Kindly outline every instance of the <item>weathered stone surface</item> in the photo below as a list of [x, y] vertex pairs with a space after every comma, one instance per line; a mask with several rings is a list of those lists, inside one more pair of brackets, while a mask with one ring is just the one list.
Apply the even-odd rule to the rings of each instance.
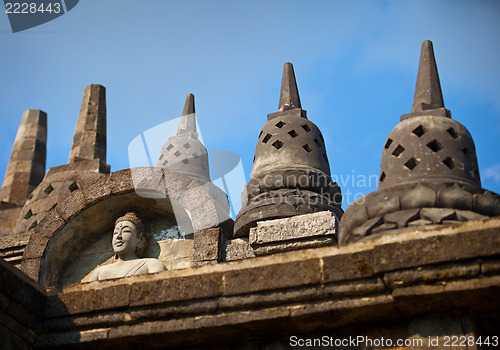
[[255, 269], [255, 273], [252, 273], [252, 269], [245, 269], [229, 271], [224, 274], [225, 281], [224, 290], [224, 295], [231, 295], [249, 293], [256, 291], [263, 291], [283, 288], [297, 286], [302, 286], [320, 282], [320, 275], [319, 260], [309, 260], [299, 261], [282, 264], [278, 264], [260, 267]]
[[[57, 208], [53, 208], [48, 214], [37, 226], [35, 230], [35, 234], [31, 237], [42, 236], [51, 238], [56, 231], [62, 227], [65, 223], [64, 219], [62, 218], [60, 214], [57, 210]], [[29, 246], [29, 241], [28, 244]]]
[[358, 279], [372, 275], [374, 271], [373, 268], [373, 252], [369, 250], [357, 252], [351, 250], [346, 254], [340, 254], [323, 258], [323, 279], [324, 283], [345, 280], [353, 280]]
[[86, 202], [82, 191], [79, 189], [72, 192], [71, 195], [57, 205], [56, 208], [57, 212], [60, 214], [63, 220], [68, 221], [84, 209], [86, 205]]
[[126, 169], [111, 173], [111, 177], [110, 180], [112, 184], [111, 190], [111, 194], [121, 194], [130, 192], [134, 190], [134, 187], [131, 173], [131, 169]]
[[23, 259], [21, 263], [21, 271], [25, 273], [27, 276], [36, 281], [38, 281], [41, 264], [41, 258], [34, 258], [30, 259]]
[[420, 210], [418, 209], [410, 209], [406, 210], [401, 210], [394, 213], [386, 214], [384, 217], [384, 221], [387, 223], [394, 223], [399, 227], [405, 227], [408, 223], [408, 222], [413, 220], [419, 217]]
[[456, 184], [455, 184], [443, 191], [439, 191], [438, 196], [437, 203], [438, 207], [448, 208], [452, 208], [466, 210], [473, 210], [473, 195]]
[[496, 216], [500, 215], [500, 200], [499, 196], [489, 191], [485, 191], [482, 193], [478, 193], [474, 195], [475, 205], [476, 210], [480, 213], [485, 215], [492, 216]]
[[[491, 225], [494, 221], [488, 220], [467, 222], [460, 226], [451, 226], [447, 228], [442, 228], [437, 231], [443, 233], [438, 237], [430, 237], [413, 240], [411, 245], [398, 240], [388, 244], [374, 246], [374, 260], [373, 265], [376, 271], [388, 271], [404, 267], [417, 267], [423, 265], [455, 260], [472, 258], [478, 256], [488, 256], [500, 253], [500, 236], [493, 233], [497, 230]], [[421, 231], [421, 235], [433, 232], [431, 227]], [[407, 233], [412, 236], [412, 231]]]
[[[454, 309], [460, 309], [466, 314], [481, 315], [485, 312], [500, 312], [500, 304], [497, 297], [500, 283], [496, 264], [499, 217], [475, 222], [466, 222], [455, 226], [414, 230], [376, 237], [371, 240], [343, 246], [294, 251], [283, 254], [188, 269], [114, 280], [67, 286], [49, 291], [49, 303], [46, 308], [45, 334], [37, 340], [38, 346], [66, 346], [77, 345], [84, 348], [89, 344], [97, 348], [114, 346], [124, 342], [130, 346], [161, 344], [166, 347], [208, 344], [212, 341], [227, 340], [227, 328], [232, 328], [231, 333], [240, 343], [250, 341], [248, 337], [255, 336], [263, 342], [282, 334], [287, 339], [292, 334], [307, 334], [318, 331], [333, 334], [345, 332], [343, 327], [354, 326], [364, 334], [380, 334], [366, 329], [383, 322], [392, 331], [396, 324], [405, 329], [407, 320], [440, 311], [451, 316]], [[387, 271], [381, 271], [378, 255], [383, 247], [387, 247], [385, 256], [391, 263]], [[441, 249], [433, 255], [421, 248], [427, 244], [431, 252], [441, 245]], [[200, 338], [185, 337], [194, 332]], [[0, 297], [0, 307], [8, 303]], [[266, 330], [272, 332], [268, 337], [263, 335]], [[371, 267], [370, 273], [365, 269], [368, 263]], [[479, 263], [484, 270], [480, 274]]]
[[224, 260], [227, 261], [239, 260], [251, 258], [256, 256], [255, 255], [254, 251], [251, 247], [248, 238], [238, 238], [229, 241], [225, 247], [225, 251]]
[[300, 239], [289, 241], [289, 240], [261, 245], [254, 245], [253, 249], [255, 256], [260, 256], [273, 254], [285, 252], [293, 250], [315, 248], [333, 245], [337, 245], [337, 241], [335, 236], [327, 236], [325, 237], [313, 237], [305, 239]]
[[432, 283], [464, 278], [471, 278], [481, 274], [480, 263], [467, 263], [469, 264], [452, 265], [448, 265], [433, 267], [422, 267], [401, 271], [390, 272], [384, 274], [384, 280], [387, 286], [392, 289], [398, 288], [421, 283]]
[[49, 241], [49, 237], [41, 236], [36, 236], [31, 242], [31, 244], [24, 250], [23, 259], [27, 259], [40, 258], [42, 257]]
[[140, 195], [146, 197], [159, 197], [165, 195], [165, 190], [163, 176], [163, 172], [161, 168], [139, 167], [130, 169], [130, 173], [132, 178], [133, 187], [136, 192]]
[[368, 220], [360, 226], [353, 229], [351, 234], [355, 237], [362, 237], [370, 235], [373, 227], [377, 227], [383, 223], [383, 218], [381, 217], [376, 217]]
[[69, 163], [73, 163], [82, 160], [101, 159], [104, 163], [106, 160], [106, 90], [102, 85], [92, 84], [86, 87], [83, 96], [82, 103], [75, 130], [74, 137], [69, 159]]
[[438, 223], [436, 224], [442, 223], [443, 220], [446, 220], [456, 218], [455, 211], [454, 209], [442, 208], [422, 208], [420, 211], [420, 215], [422, 219], [431, 221], [433, 223]]
[[384, 292], [388, 292], [387, 288], [382, 279], [379, 278], [375, 279], [365, 279], [357, 281], [350, 281], [346, 283], [335, 283], [327, 284], [322, 288], [321, 293], [327, 297], [331, 298], [350, 297], [360, 295], [376, 294]]
[[[5, 177], [0, 194], [0, 201], [16, 204], [18, 206], [23, 206], [30, 192], [42, 181], [45, 171], [46, 145], [47, 123], [47, 114], [39, 110], [27, 110], [23, 114], [16, 138], [13, 146], [10, 160], [6, 170]], [[1, 226], [5, 226], [3, 222]]]
[[130, 295], [130, 306], [145, 305], [150, 305], [181, 300], [191, 300], [212, 297], [222, 295], [222, 274], [212, 274], [208, 275], [196, 275], [177, 278], [143, 282], [144, 283], [133, 283]]
[[249, 241], [252, 246], [266, 243], [270, 243], [298, 239], [312, 237], [318, 237], [331, 236], [335, 235], [336, 229], [336, 217], [330, 212], [315, 213], [297, 216], [289, 218], [261, 221], [257, 223], [257, 227], [250, 229]]
[[312, 300], [321, 299], [324, 295], [320, 287], [305, 287], [298, 289], [294, 288], [294, 289], [271, 291], [264, 293], [256, 293], [230, 296], [226, 296], [219, 298], [219, 308], [224, 311], [228, 310], [253, 308], [252, 309], [277, 306], [289, 303], [298, 303], [304, 300]]
[[104, 175], [99, 177], [95, 180], [82, 185], [81, 190], [86, 201], [87, 205], [93, 204], [111, 194], [111, 190], [112, 182], [111, 177], [108, 173], [108, 175]]
[[193, 261], [217, 261], [219, 256], [219, 252], [220, 236], [221, 232], [220, 228], [216, 227], [217, 228], [209, 228], [199, 231], [194, 231], [194, 246]]
[[400, 204], [400, 198], [398, 193], [375, 192], [369, 203], [366, 203], [367, 212], [369, 217], [372, 218], [382, 215], [386, 213], [391, 213], [397, 211], [401, 209]]
[[48, 295], [45, 313], [46, 317], [64, 316], [72, 314], [78, 314], [98, 311], [105, 309], [113, 309], [128, 306], [130, 302], [131, 294], [131, 285], [127, 284], [114, 284], [111, 282], [101, 282], [100, 286], [96, 284], [96, 288], [92, 289], [88, 289], [82, 286], [79, 290], [74, 290], [66, 293], [52, 294]]

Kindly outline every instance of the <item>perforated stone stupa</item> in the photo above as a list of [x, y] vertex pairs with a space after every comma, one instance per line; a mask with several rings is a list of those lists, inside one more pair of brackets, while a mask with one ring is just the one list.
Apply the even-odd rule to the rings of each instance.
[[451, 118], [451, 112], [445, 108], [432, 43], [428, 41], [423, 41], [412, 112], [401, 117], [401, 121], [388, 136], [383, 149], [378, 191], [371, 193], [355, 202], [347, 209], [340, 226], [339, 241], [343, 243], [354, 241], [373, 235], [409, 227], [453, 223], [500, 215], [500, 196], [487, 190], [482, 189], [473, 139], [465, 127]]
[[162, 167], [176, 171], [181, 173], [206, 179], [210, 179], [208, 159], [208, 154], [206, 148], [198, 139], [198, 134], [196, 128], [195, 105], [193, 94], [188, 94], [186, 100], [179, 125], [177, 135], [170, 137], [161, 150], [159, 158], [157, 163], [157, 167]]
[[[284, 66], [278, 112], [268, 115], [268, 121], [262, 129], [257, 143], [251, 177], [242, 194], [242, 208], [235, 221], [234, 237], [244, 237], [250, 235], [250, 240], [253, 246], [270, 239], [262, 237], [258, 238], [250, 231], [261, 221], [284, 218], [323, 211], [329, 211], [333, 215], [331, 227], [335, 227], [335, 221], [342, 216], [341, 202], [342, 198], [339, 186], [331, 180], [329, 163], [323, 137], [317, 126], [307, 118], [307, 114], [301, 105], [293, 67], [291, 63], [285, 63]], [[277, 239], [282, 241], [303, 240], [304, 237], [289, 237], [285, 235]], [[320, 244], [332, 244], [327, 239]]]

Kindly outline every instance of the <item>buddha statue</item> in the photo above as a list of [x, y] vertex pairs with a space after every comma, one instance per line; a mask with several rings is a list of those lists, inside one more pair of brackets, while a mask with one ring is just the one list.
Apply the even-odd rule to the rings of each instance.
[[135, 213], [130, 212], [116, 220], [112, 240], [112, 247], [115, 254], [114, 263], [98, 267], [90, 276], [89, 281], [103, 280], [152, 273], [166, 270], [165, 266], [160, 260], [153, 258], [140, 258], [147, 246], [147, 239], [142, 221]]

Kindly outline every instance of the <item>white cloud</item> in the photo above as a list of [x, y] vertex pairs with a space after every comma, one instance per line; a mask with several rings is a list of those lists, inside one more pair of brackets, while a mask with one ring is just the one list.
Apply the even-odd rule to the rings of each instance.
[[491, 178], [492, 179], [497, 183], [500, 183], [500, 164], [495, 164], [491, 166], [482, 171], [482, 175], [483, 179]]

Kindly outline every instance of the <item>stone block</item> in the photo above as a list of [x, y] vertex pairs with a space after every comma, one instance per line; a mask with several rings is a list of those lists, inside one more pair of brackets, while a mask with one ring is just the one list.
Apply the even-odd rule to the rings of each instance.
[[227, 261], [240, 260], [255, 257], [255, 254], [248, 241], [248, 238], [241, 238], [239, 239], [235, 239], [228, 241], [228, 243], [225, 247], [225, 253], [224, 260]]
[[379, 277], [374, 279], [365, 279], [357, 281], [351, 281], [346, 283], [338, 282], [333, 283], [329, 284], [325, 284], [320, 292], [323, 297], [330, 298], [334, 298], [349, 297], [382, 293], [384, 292], [389, 293], [387, 288], [383, 281]]
[[[381, 245], [373, 246], [374, 258], [373, 265], [376, 272], [381, 272], [410, 267], [415, 267], [449, 261], [454, 261], [482, 256], [488, 256], [500, 253], [500, 235], [496, 234], [495, 228], [484, 225], [485, 221], [470, 221], [460, 226], [454, 226], [447, 229], [449, 234], [443, 235], [431, 236], [420, 238], [414, 238], [411, 242], [399, 241]], [[432, 228], [428, 228], [423, 232], [431, 232]], [[445, 230], [445, 227], [441, 227], [440, 230]]]
[[337, 245], [337, 241], [335, 236], [325, 237], [313, 237], [305, 239], [289, 240], [281, 242], [277, 242], [263, 245], [254, 245], [253, 249], [255, 256], [260, 256], [273, 254], [285, 252], [294, 250], [315, 248], [333, 245]]
[[40, 235], [33, 235], [33, 236], [30, 240], [30, 244], [26, 246], [25, 251], [24, 249], [23, 259], [27, 259], [40, 258], [42, 257], [48, 245], [49, 239], [50, 241], [49, 237], [47, 237]]
[[110, 180], [112, 184], [111, 189], [111, 194], [121, 194], [135, 191], [134, 190], [134, 186], [131, 173], [131, 169], [126, 169], [120, 171], [114, 172], [110, 174]]
[[132, 185], [134, 189], [139, 195], [147, 197], [155, 196], [157, 198], [165, 195], [165, 190], [164, 186], [163, 173], [161, 168], [141, 167], [130, 169], [130, 173], [132, 181]]
[[[41, 222], [36, 227], [34, 235], [40, 235], [51, 238], [55, 232], [66, 224], [57, 210], [57, 208], [53, 208], [55, 209], [50, 210]], [[30, 243], [28, 241], [28, 246]]]
[[75, 287], [77, 290], [61, 293], [50, 294], [47, 299], [47, 303], [45, 311], [46, 317], [58, 317], [99, 311], [100, 310], [110, 310], [128, 306], [131, 294], [131, 284], [115, 284], [109, 280], [104, 282], [95, 282], [94, 285], [98, 288], [92, 289], [88, 288], [89, 285], [84, 284]]
[[109, 196], [111, 193], [112, 188], [111, 187], [113, 183], [110, 175], [103, 175], [98, 178], [94, 180], [82, 185], [81, 189], [87, 205], [91, 205]]
[[309, 260], [296, 261], [280, 264], [276, 264], [236, 270], [228, 271], [224, 273], [224, 295], [234, 295], [255, 292], [261, 292], [299, 286], [304, 286], [319, 283], [321, 280], [320, 267], [320, 263], [319, 259], [307, 259]]
[[354, 280], [366, 277], [372, 276], [374, 272], [373, 265], [373, 250], [363, 250], [365, 251], [354, 252], [350, 252], [346, 254], [341, 254], [323, 257], [323, 283], [327, 283], [346, 280]]
[[82, 190], [78, 189], [73, 191], [70, 195], [56, 206], [56, 209], [61, 216], [63, 220], [68, 221], [75, 216], [80, 212], [86, 207], [86, 202]]
[[325, 211], [302, 215], [281, 219], [263, 221], [259, 221], [256, 227], [250, 229], [249, 241], [252, 246], [261, 244], [314, 237], [334, 236], [336, 232], [336, 218], [331, 212]]
[[176, 301], [186, 301], [196, 299], [215, 297], [222, 295], [222, 274], [213, 273], [205, 275], [194, 275], [174, 278], [160, 279], [134, 283], [132, 286], [130, 297], [130, 305], [134, 306], [158, 304]]
[[41, 265], [41, 258], [34, 258], [30, 259], [23, 259], [21, 265], [21, 271], [23, 272], [29, 277], [35, 281], [38, 281]]
[[427, 284], [463, 278], [471, 278], [479, 275], [481, 271], [479, 263], [467, 263], [465, 264], [422, 267], [406, 270], [391, 272], [384, 274], [384, 280], [387, 286], [392, 289], [423, 283]]
[[194, 244], [193, 261], [205, 261], [218, 260], [219, 252], [219, 246], [221, 230], [217, 227], [213, 228], [209, 228], [194, 232]]

